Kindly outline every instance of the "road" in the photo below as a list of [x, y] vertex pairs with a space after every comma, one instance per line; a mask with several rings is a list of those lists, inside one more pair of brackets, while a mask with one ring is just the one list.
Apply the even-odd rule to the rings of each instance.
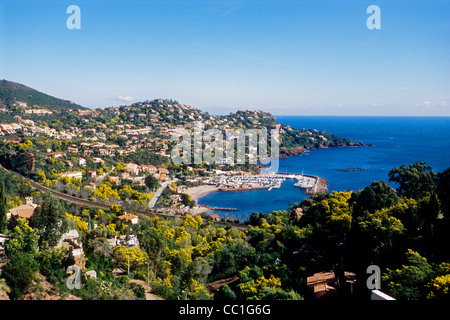
[[155, 206], [157, 201], [161, 195], [164, 189], [169, 185], [179, 180], [178, 178], [175, 178], [167, 182], [165, 182], [157, 189], [149, 203], [149, 207], [151, 210]]

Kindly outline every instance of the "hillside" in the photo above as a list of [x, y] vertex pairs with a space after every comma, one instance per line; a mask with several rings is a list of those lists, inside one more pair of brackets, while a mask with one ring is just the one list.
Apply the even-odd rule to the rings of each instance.
[[340, 137], [324, 131], [319, 131], [313, 128], [307, 129], [298, 129], [279, 123], [272, 114], [259, 110], [242, 110], [218, 117], [211, 115], [207, 112], [170, 100], [154, 99], [156, 100], [135, 103], [129, 106], [112, 107], [96, 109], [100, 112], [96, 120], [105, 124], [110, 123], [114, 119], [119, 122], [129, 124], [139, 128], [148, 126], [154, 128], [153, 132], [157, 133], [160, 128], [179, 126], [177, 127], [191, 127], [194, 121], [201, 121], [205, 129], [212, 128], [219, 128], [223, 130], [230, 129], [254, 129], [263, 128], [272, 129], [278, 127], [280, 131], [281, 144], [280, 145], [280, 157], [302, 154], [306, 149], [317, 148], [354, 146], [365, 146], [360, 142], [356, 142], [350, 139]]
[[12, 106], [14, 104], [18, 102], [25, 102], [29, 107], [33, 107], [35, 105], [53, 110], [71, 109], [76, 108], [87, 109], [71, 101], [60, 99], [38, 91], [22, 84], [17, 83], [6, 80], [0, 80], [0, 105]]
[[[149, 141], [149, 149], [155, 149], [151, 152], [158, 153], [162, 151], [154, 142], [169, 138], [171, 133], [181, 128], [192, 128], [195, 121], [200, 121], [206, 130], [210, 128], [231, 129], [252, 129], [265, 128], [269, 129], [280, 128], [280, 157], [302, 154], [306, 149], [317, 148], [352, 146], [364, 146], [364, 144], [313, 128], [305, 129], [296, 129], [279, 123], [272, 114], [259, 110], [251, 110], [239, 111], [218, 117], [171, 99], [157, 99], [134, 103], [130, 105], [115, 106], [93, 110], [82, 107], [70, 101], [56, 98], [23, 85], [5, 80], [0, 80], [0, 105], [5, 105], [9, 108], [0, 115], [1, 121], [9, 123], [14, 122], [14, 116], [19, 116], [23, 119], [35, 121], [38, 126], [48, 127], [60, 133], [56, 135], [60, 138], [68, 135], [74, 137], [87, 130], [88, 137], [99, 139], [125, 147], [130, 136], [146, 135], [156, 140]], [[29, 111], [34, 105], [53, 111], [57, 110], [56, 114]], [[140, 152], [143, 158], [154, 158], [147, 152]], [[166, 142], [165, 152], [170, 152], [171, 144]], [[20, 106], [20, 102], [28, 105]]]

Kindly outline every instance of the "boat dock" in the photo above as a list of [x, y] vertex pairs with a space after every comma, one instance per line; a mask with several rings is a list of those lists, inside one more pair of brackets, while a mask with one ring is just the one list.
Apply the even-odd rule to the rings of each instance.
[[236, 191], [260, 189], [267, 189], [270, 191], [275, 188], [280, 188], [282, 183], [287, 179], [292, 179], [297, 180], [294, 186], [306, 190], [306, 194], [313, 194], [321, 192], [328, 192], [328, 183], [325, 179], [315, 176], [303, 174], [281, 173], [267, 173], [269, 174], [249, 175], [241, 175], [235, 176], [221, 175], [211, 178], [206, 182], [209, 184], [218, 186], [221, 191]]

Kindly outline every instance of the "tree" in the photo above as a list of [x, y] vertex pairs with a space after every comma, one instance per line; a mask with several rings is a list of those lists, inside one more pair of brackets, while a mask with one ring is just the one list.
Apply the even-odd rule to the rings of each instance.
[[62, 234], [67, 231], [68, 225], [65, 211], [59, 200], [49, 193], [46, 193], [40, 206], [36, 208], [34, 213], [30, 219], [30, 224], [35, 228], [36, 228], [39, 234], [39, 245], [40, 249], [50, 248], [55, 246], [58, 242]]
[[11, 299], [20, 299], [31, 283], [35, 273], [39, 267], [38, 263], [35, 260], [38, 238], [37, 232], [30, 227], [26, 219], [19, 218], [16, 225], [11, 233], [12, 239], [6, 243], [6, 251], [10, 259], [8, 263], [3, 268], [1, 275], [6, 281], [10, 289], [10, 293], [9, 295]]
[[428, 166], [424, 161], [420, 161], [408, 166], [403, 165], [398, 168], [396, 167], [389, 172], [389, 181], [397, 183], [398, 185], [397, 191], [399, 195], [415, 199], [420, 199], [428, 195], [436, 189], [436, 175], [433, 171], [431, 166]]
[[25, 254], [17, 254], [13, 255], [8, 263], [3, 268], [1, 275], [6, 281], [10, 289], [9, 295], [11, 299], [21, 299], [23, 295], [31, 283], [33, 279], [35, 272], [38, 270], [39, 266], [35, 260], [33, 254], [27, 253]]
[[11, 235], [12, 239], [6, 243], [6, 250], [7, 254], [11, 257], [17, 254], [35, 254], [38, 244], [38, 233], [34, 229], [30, 227], [28, 221], [22, 218], [17, 219], [17, 224], [14, 228]]
[[153, 191], [154, 190], [160, 187], [160, 184], [157, 178], [150, 174], [151, 175], [146, 176], [145, 181], [145, 183], [149, 189]]
[[449, 301], [450, 299], [450, 274], [446, 274], [446, 275], [439, 276], [432, 280], [428, 285], [428, 287], [430, 290], [429, 294], [427, 296], [428, 299], [436, 300]]
[[2, 183], [2, 185], [0, 189], [0, 233], [4, 233], [6, 231], [7, 227], [7, 215], [6, 217], [7, 211], [7, 200], [5, 192], [4, 183]]
[[387, 269], [387, 273], [383, 275], [383, 280], [387, 283], [390, 290], [398, 299], [411, 300], [418, 300], [424, 297], [425, 293], [425, 286], [433, 275], [432, 266], [428, 263], [426, 258], [423, 257], [418, 253], [409, 249], [406, 255], [408, 263], [400, 269], [393, 270]]
[[129, 269], [131, 271], [135, 273], [136, 277], [143, 279], [146, 279], [147, 275], [147, 266], [144, 264], [149, 261], [147, 253], [136, 246], [134, 247], [127, 248], [123, 246], [116, 246], [113, 250], [114, 258], [117, 264], [121, 267], [125, 269]]
[[358, 216], [362, 214], [366, 209], [369, 213], [373, 213], [377, 210], [380, 210], [385, 208], [389, 208], [397, 204], [401, 200], [396, 193], [389, 184], [383, 181], [374, 181], [371, 185], [364, 188], [356, 199], [354, 210], [355, 215]]
[[444, 171], [437, 174], [437, 192], [441, 205], [442, 212], [445, 218], [450, 218], [450, 168], [449, 168]]

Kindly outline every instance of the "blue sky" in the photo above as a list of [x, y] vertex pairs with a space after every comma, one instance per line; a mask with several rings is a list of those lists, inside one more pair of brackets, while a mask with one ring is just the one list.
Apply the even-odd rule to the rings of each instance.
[[[227, 1], [221, 0], [121, 0], [111, 1], [89, 0], [63, 0], [45, 1], [0, 0], [0, 78], [22, 83], [54, 96], [71, 100], [91, 108], [125, 104], [148, 99], [169, 98], [215, 114], [221, 114], [240, 109], [259, 109], [279, 115], [450, 115], [450, 1], [378, 1], [350, 0], [346, 1], [244, 0]], [[69, 30], [66, 26], [67, 6], [77, 4], [81, 10], [81, 30]], [[381, 30], [369, 30], [366, 26], [367, 6], [377, 4], [381, 11]]]

